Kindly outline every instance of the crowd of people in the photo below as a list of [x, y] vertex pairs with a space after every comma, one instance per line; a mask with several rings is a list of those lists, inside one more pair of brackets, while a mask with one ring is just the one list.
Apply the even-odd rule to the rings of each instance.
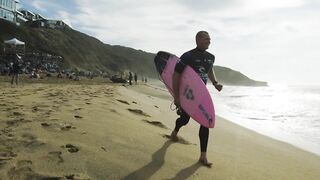
[[[122, 73], [119, 75], [114, 75], [110, 77], [110, 80], [115, 83], [129, 83], [129, 85], [133, 85], [133, 80], [136, 85], [138, 84], [138, 77], [137, 73], [129, 72], [128, 74]], [[142, 83], [147, 83], [147, 77], [143, 76], [142, 77]]]
[[[62, 70], [61, 65], [64, 59], [60, 56], [56, 56], [45, 53], [28, 53], [23, 56], [23, 58], [16, 52], [14, 47], [12, 47], [2, 56], [0, 56], [0, 75], [7, 75], [11, 76], [11, 85], [15, 84], [18, 85], [19, 81], [19, 74], [26, 74], [30, 78], [36, 79], [40, 79], [46, 76], [53, 76], [53, 74], [58, 78], [65, 78], [74, 80], [79, 81], [81, 77], [85, 77], [91, 79], [98, 76], [109, 77], [103, 73], [96, 73], [89, 71], [79, 71], [68, 69]], [[116, 75], [110, 77], [110, 81], [118, 83], [128, 83], [132, 86], [134, 80], [135, 84], [138, 84], [138, 77], [137, 73], [132, 74], [132, 72], [129, 72], [129, 75], [123, 76], [120, 77]], [[147, 78], [142, 75], [142, 82], [147, 83]]]
[[8, 75], [12, 77], [11, 84], [18, 84], [19, 74], [28, 74], [30, 78], [40, 78], [40, 74], [43, 72], [55, 73], [59, 71], [61, 62], [62, 64], [63, 58], [60, 56], [56, 56], [45, 53], [28, 53], [23, 55], [23, 57], [17, 53], [16, 47], [13, 45], [5, 51], [4, 55], [0, 57], [0, 75]]

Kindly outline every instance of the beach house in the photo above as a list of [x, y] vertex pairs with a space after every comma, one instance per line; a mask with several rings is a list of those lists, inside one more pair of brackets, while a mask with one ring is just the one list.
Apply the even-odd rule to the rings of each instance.
[[62, 20], [52, 20], [44, 18], [42, 15], [35, 13], [23, 8], [18, 9], [17, 11], [17, 4], [21, 1], [17, 0], [0, 0], [0, 18], [14, 23], [18, 25], [22, 24], [26, 24], [33, 27], [39, 27], [58, 29], [63, 29], [70, 28], [70, 26]]
[[0, 18], [13, 22], [16, 22], [17, 11], [16, 8], [16, 4], [20, 2], [17, 0], [0, 0]]

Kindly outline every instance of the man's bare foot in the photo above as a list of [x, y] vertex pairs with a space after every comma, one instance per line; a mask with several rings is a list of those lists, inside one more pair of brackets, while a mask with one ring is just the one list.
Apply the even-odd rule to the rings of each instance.
[[178, 141], [177, 133], [179, 133], [177, 131], [173, 130], [170, 136], [170, 139], [173, 141]]
[[200, 163], [205, 166], [209, 168], [211, 168], [213, 163], [208, 162], [207, 159], [203, 159], [201, 158], [199, 159], [199, 163]]

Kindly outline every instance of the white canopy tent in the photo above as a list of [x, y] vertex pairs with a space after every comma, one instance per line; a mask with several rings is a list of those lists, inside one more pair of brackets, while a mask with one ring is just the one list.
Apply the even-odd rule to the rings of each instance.
[[13, 38], [13, 39], [5, 41], [4, 42], [5, 44], [18, 45], [25, 45], [25, 43], [15, 38]]
[[23, 42], [15, 38], [12, 39], [4, 41], [5, 46], [4, 49], [5, 54], [8, 51], [12, 50], [12, 48], [15, 48], [17, 53], [20, 55], [24, 55], [25, 49], [25, 42]]

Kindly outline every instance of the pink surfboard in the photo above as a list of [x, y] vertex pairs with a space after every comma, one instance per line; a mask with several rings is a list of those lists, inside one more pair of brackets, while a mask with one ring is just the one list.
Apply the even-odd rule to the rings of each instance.
[[[200, 124], [204, 126], [209, 128], [213, 128], [215, 124], [215, 112], [213, 103], [209, 92], [204, 83], [197, 73], [189, 66], [187, 66], [181, 75], [179, 90], [179, 94], [180, 102], [182, 109]], [[154, 59], [157, 70], [170, 93], [173, 95], [172, 77], [173, 75], [176, 63], [180, 60], [177, 56], [166, 52], [159, 51]]]

